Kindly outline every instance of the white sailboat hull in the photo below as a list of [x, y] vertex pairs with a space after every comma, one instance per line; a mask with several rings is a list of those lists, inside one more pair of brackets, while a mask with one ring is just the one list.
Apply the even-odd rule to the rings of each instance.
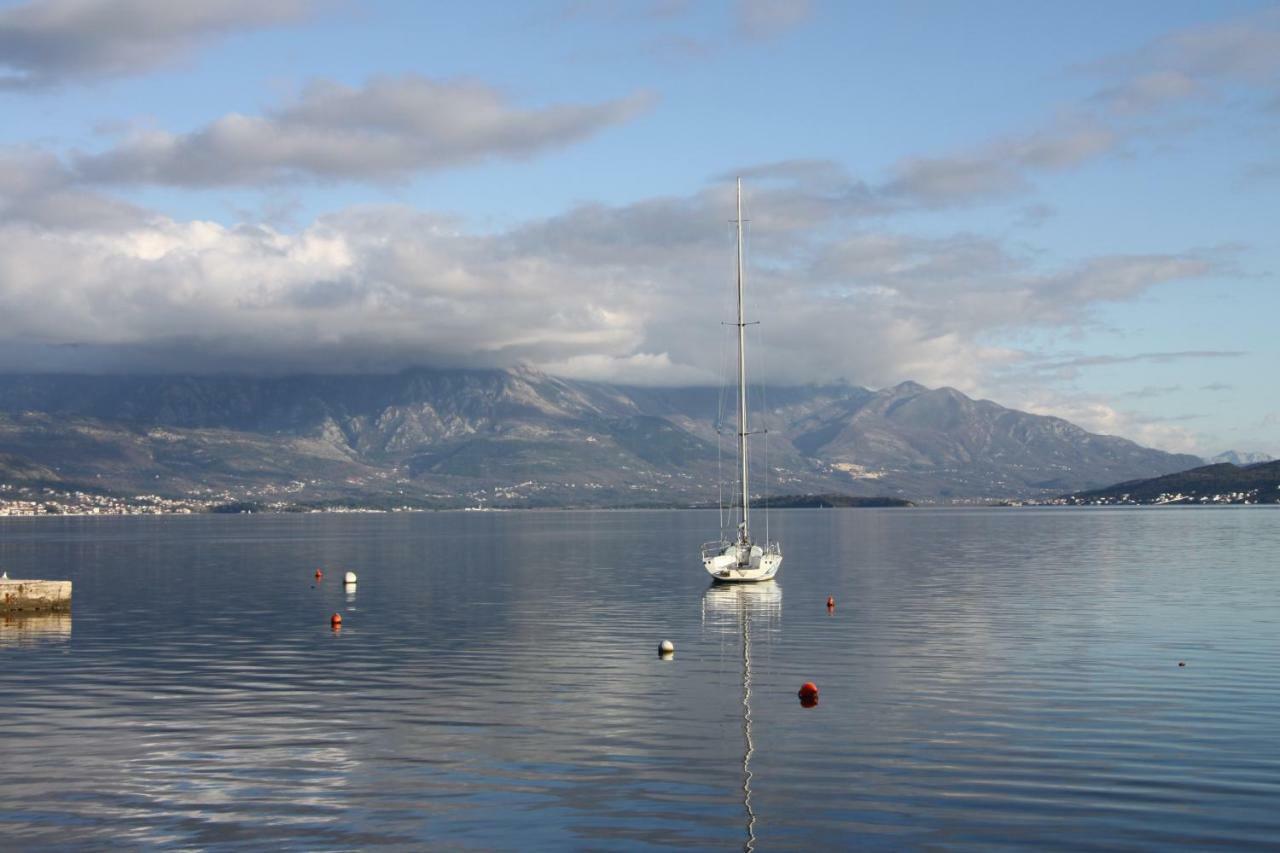
[[773, 580], [782, 563], [782, 555], [774, 543], [765, 548], [758, 545], [741, 545], [734, 543], [714, 543], [703, 548], [703, 566], [715, 581], [725, 583], [751, 583]]

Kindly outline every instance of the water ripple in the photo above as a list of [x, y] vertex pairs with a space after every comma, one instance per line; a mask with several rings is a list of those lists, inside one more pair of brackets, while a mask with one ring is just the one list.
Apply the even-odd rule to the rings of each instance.
[[[1274, 713], [1280, 699], [1280, 579], [1271, 568], [1280, 538], [1275, 512], [917, 510], [776, 512], [771, 524], [788, 551], [780, 581], [755, 590], [709, 588], [693, 556], [715, 514], [650, 512], [447, 514], [401, 516], [7, 520], [0, 524], [0, 562], [13, 574], [71, 577], [76, 591], [74, 616], [0, 620], [0, 836], [14, 846], [286, 847], [291, 849], [648, 847], [789, 849], [839, 844], [874, 849], [1160, 849], [1271, 844], [1280, 834], [1280, 731]], [[817, 708], [799, 708], [794, 691], [810, 679], [822, 688]], [[360, 572], [359, 588], [347, 592], [335, 580], [348, 567]], [[677, 643], [672, 661], [655, 655], [662, 638]], [[749, 688], [750, 740], [744, 739], [744, 687]], [[340, 632], [328, 628], [333, 611], [345, 616]]]

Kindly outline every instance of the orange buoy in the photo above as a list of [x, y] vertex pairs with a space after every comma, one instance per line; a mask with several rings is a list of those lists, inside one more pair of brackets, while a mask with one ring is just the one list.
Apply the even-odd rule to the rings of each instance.
[[798, 691], [798, 695], [802, 701], [816, 701], [818, 697], [819, 693], [817, 686], [812, 682], [805, 682]]
[[320, 579], [323, 577], [323, 573], [321, 570], [317, 569], [314, 575], [316, 579]]
[[835, 600], [833, 596], [829, 596], [827, 600], [827, 605], [828, 609], [833, 609], [835, 606]]
[[331, 617], [331, 626], [335, 628], [340, 627], [342, 622], [342, 618], [341, 614], [335, 612]]

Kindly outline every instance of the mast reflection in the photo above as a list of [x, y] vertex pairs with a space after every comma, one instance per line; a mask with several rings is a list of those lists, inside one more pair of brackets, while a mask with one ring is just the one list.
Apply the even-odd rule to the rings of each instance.
[[763, 630], [768, 637], [780, 629], [782, 588], [775, 580], [752, 584], [714, 584], [704, 593], [702, 621], [705, 628], [727, 635], [740, 629], [742, 639], [743, 683], [742, 699], [744, 751], [742, 763], [742, 790], [747, 836], [743, 847], [744, 851], [753, 851], [757, 842], [755, 831], [757, 817], [751, 800], [753, 775], [750, 765], [755, 749], [752, 732], [751, 691], [751, 642], [753, 621], [758, 632]]

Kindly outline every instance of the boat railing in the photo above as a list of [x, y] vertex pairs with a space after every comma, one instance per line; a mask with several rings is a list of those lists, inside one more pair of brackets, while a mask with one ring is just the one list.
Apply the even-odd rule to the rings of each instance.
[[701, 549], [702, 559], [707, 560], [720, 555], [732, 544], [725, 539], [707, 542], [702, 544]]
[[[725, 550], [736, 544], [727, 539], [720, 540], [703, 543], [701, 547], [701, 554], [704, 561], [723, 554]], [[756, 543], [765, 554], [781, 556], [781, 550], [780, 543], [776, 541], [761, 543]]]

